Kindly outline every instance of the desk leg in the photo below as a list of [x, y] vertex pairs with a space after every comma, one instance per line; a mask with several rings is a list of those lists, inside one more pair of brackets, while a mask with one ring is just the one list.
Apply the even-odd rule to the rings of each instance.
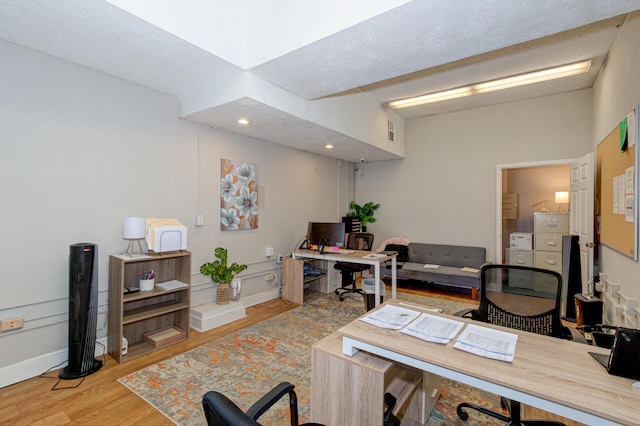
[[397, 279], [397, 256], [392, 257], [392, 298], [396, 300]]
[[380, 263], [378, 262], [379, 263], [375, 263], [374, 268], [375, 273], [374, 274], [375, 282], [374, 280], [375, 294], [375, 305], [376, 307], [380, 305], [380, 290], [379, 286], [380, 280]]

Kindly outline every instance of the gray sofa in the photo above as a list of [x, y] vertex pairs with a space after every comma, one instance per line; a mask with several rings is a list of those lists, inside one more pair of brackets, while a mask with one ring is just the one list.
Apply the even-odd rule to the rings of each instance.
[[[467, 288], [471, 289], [473, 298], [477, 298], [477, 290], [480, 286], [480, 274], [475, 272], [465, 272], [460, 269], [466, 267], [480, 270], [483, 265], [488, 263], [486, 259], [486, 249], [482, 247], [461, 246], [410, 242], [408, 246], [408, 261], [397, 263], [403, 267], [397, 270], [397, 277], [401, 279], [411, 279], [441, 285]], [[431, 265], [438, 265], [438, 268], [425, 268], [424, 264]]]

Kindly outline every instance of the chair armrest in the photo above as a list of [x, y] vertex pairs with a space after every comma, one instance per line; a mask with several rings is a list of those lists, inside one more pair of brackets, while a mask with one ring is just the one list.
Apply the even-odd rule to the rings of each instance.
[[266, 411], [286, 394], [290, 394], [294, 392], [294, 385], [288, 382], [282, 382], [277, 385], [250, 407], [246, 412], [247, 415], [256, 420]]
[[580, 331], [572, 327], [565, 327], [569, 330], [570, 339], [575, 342], [580, 343], [588, 344], [587, 340], [584, 337]]
[[454, 316], [469, 318], [472, 318], [473, 316], [473, 311], [475, 311], [475, 309], [465, 309], [454, 313]]

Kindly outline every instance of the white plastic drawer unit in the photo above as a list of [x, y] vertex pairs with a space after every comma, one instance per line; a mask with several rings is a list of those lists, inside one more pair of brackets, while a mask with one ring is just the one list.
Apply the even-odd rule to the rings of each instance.
[[536, 250], [555, 251], [562, 251], [562, 243], [563, 233], [548, 233], [535, 233], [535, 246]]
[[521, 249], [523, 250], [532, 249], [532, 233], [526, 233], [514, 232], [510, 234], [510, 248], [515, 249]]

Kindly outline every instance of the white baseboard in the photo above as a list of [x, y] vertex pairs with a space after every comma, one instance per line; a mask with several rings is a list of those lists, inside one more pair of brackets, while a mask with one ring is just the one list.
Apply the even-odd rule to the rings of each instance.
[[[51, 370], [59, 370], [67, 365], [68, 353], [68, 349], [63, 349], [46, 354], [37, 357], [31, 358], [15, 364], [0, 368], [0, 388], [8, 386], [40, 375]], [[100, 345], [96, 344], [95, 351], [96, 358], [100, 358], [107, 350], [107, 337], [103, 337], [96, 340], [104, 345], [104, 350]], [[55, 377], [55, 375], [50, 376]]]
[[[0, 388], [5, 387], [38, 376], [47, 371], [61, 369], [67, 365], [68, 351], [67, 348], [25, 360], [9, 366], [0, 367]], [[241, 300], [234, 303], [242, 303], [244, 307], [251, 306], [280, 297], [280, 288], [278, 287], [271, 290], [253, 295], [242, 297]], [[100, 345], [96, 345], [95, 356], [99, 358], [107, 351], [107, 337], [102, 337], [96, 340], [104, 345], [104, 350]], [[244, 317], [244, 311], [241, 317], [231, 319], [234, 320]], [[193, 329], [194, 321], [192, 316], [191, 322]]]

